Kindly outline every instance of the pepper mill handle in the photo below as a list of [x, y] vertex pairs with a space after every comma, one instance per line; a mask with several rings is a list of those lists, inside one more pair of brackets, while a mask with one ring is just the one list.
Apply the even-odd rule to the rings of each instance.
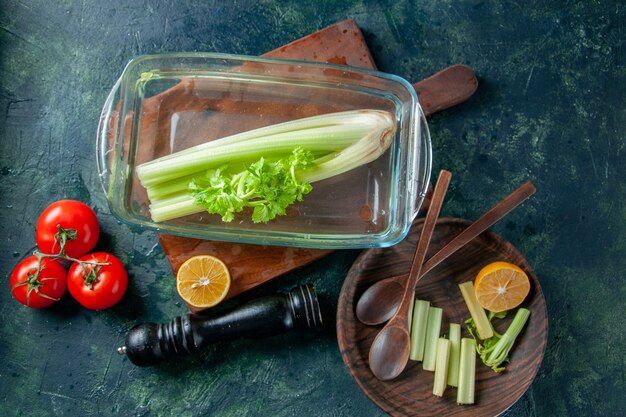
[[256, 299], [227, 311], [209, 316], [191, 314], [177, 317], [167, 323], [161, 324], [150, 323], [135, 325], [127, 334], [124, 346], [118, 348], [118, 353], [127, 355], [131, 362], [139, 366], [148, 366], [157, 364], [173, 357], [193, 354], [211, 343], [239, 338], [256, 338], [276, 335], [296, 328], [307, 329], [323, 326], [320, 307], [314, 288], [308, 284], [294, 288], [286, 294], [266, 296]]

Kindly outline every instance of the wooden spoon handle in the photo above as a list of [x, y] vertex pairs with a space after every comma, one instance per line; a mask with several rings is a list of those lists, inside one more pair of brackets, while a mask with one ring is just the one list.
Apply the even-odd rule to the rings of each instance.
[[531, 181], [528, 181], [503, 199], [464, 230], [435, 254], [424, 264], [421, 275], [424, 275], [465, 245], [493, 225], [525, 200], [537, 191]]
[[426, 116], [459, 104], [470, 98], [477, 88], [478, 82], [474, 72], [470, 67], [460, 64], [456, 64], [442, 70], [423, 80], [412, 85], [418, 95], [420, 104]]
[[[420, 273], [420, 278], [436, 267], [442, 262], [505, 216], [516, 207], [536, 192], [536, 189], [530, 180], [521, 186], [506, 197], [460, 233], [449, 242], [428, 260], [424, 264]], [[407, 278], [406, 274], [391, 277], [386, 279], [393, 280], [401, 283], [405, 282]]]
[[433, 232], [451, 179], [451, 172], [442, 170], [437, 181], [430, 204], [422, 229], [414, 256], [406, 285], [400, 306], [395, 316], [401, 319], [406, 318], [410, 304], [409, 299], [413, 298], [416, 283], [421, 274], [420, 273]]

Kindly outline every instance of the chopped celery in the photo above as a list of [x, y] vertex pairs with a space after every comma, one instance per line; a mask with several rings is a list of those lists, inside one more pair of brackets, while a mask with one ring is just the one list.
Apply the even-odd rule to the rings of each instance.
[[459, 371], [460, 345], [461, 335], [461, 326], [456, 323], [451, 323], [450, 326], [449, 336], [450, 346], [449, 363], [448, 367], [447, 384], [453, 387], [458, 387]]
[[[494, 336], [481, 342], [477, 341], [476, 349], [483, 363], [491, 368], [495, 372], [502, 372], [506, 367], [501, 366], [504, 362], [508, 362], [508, 355], [515, 342], [517, 337], [523, 328], [530, 315], [530, 311], [525, 308], [519, 308], [516, 313], [513, 320], [504, 334], [501, 335], [494, 331]], [[475, 329], [473, 321], [470, 318], [468, 329], [471, 335], [476, 339], [473, 329]], [[498, 314], [492, 313], [489, 318], [490, 320], [494, 317], [502, 318], [505, 314]]]
[[433, 394], [440, 397], [443, 396], [447, 383], [448, 370], [449, 366], [450, 342], [448, 339], [442, 338], [437, 339], [436, 358], [433, 388]]
[[436, 353], [437, 341], [440, 335], [440, 330], [442, 318], [442, 309], [440, 308], [430, 306], [428, 314], [427, 327], [425, 341], [423, 363], [423, 369], [429, 371], [435, 371]]
[[430, 302], [423, 300], [415, 300], [413, 308], [411, 332], [410, 353], [410, 359], [413, 360], [419, 361], [423, 360], [427, 325]]
[[474, 340], [469, 338], [462, 338], [461, 342], [459, 370], [459, 378], [457, 392], [457, 404], [474, 404], [475, 382], [476, 352]]
[[458, 285], [462, 294], [471, 316], [475, 322], [479, 337], [482, 339], [487, 339], [493, 336], [493, 331], [484, 309], [480, 305], [477, 300], [474, 291], [473, 282], [468, 281]]

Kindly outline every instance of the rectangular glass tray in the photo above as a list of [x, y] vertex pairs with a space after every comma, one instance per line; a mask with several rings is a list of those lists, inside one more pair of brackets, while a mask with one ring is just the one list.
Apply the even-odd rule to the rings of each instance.
[[[393, 246], [405, 237], [426, 193], [431, 169], [431, 144], [426, 122], [413, 87], [400, 77], [379, 72], [338, 65], [210, 53], [186, 53], [141, 56], [130, 61], [109, 95], [103, 109], [98, 132], [97, 147], [99, 175], [113, 214], [123, 221], [160, 232], [196, 238], [248, 243], [331, 249]], [[151, 219], [146, 191], [137, 178], [136, 167], [143, 163], [203, 143], [241, 132], [278, 123], [316, 115], [364, 108], [388, 111], [395, 118], [395, 135], [389, 149], [375, 161], [335, 177], [314, 183], [312, 191], [302, 201], [289, 207], [286, 214], [264, 224], [254, 224], [246, 209], [231, 222], [222, 222], [220, 216], [205, 212], [157, 223]]]

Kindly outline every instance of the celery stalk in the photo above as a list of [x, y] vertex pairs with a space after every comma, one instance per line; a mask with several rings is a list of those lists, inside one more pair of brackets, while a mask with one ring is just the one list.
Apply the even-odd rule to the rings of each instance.
[[152, 219], [156, 222], [158, 222], [194, 214], [205, 211], [203, 208], [195, 204], [194, 200], [187, 195], [179, 198], [173, 198], [166, 200], [154, 205], [150, 205], [150, 211]]
[[374, 131], [365, 136], [355, 143], [347, 147], [326, 162], [321, 163], [311, 170], [303, 172], [302, 179], [309, 182], [314, 182], [333, 177], [375, 160], [387, 150], [393, 138], [391, 134], [392, 130], [387, 127], [384, 129]]
[[453, 387], [458, 387], [459, 371], [460, 347], [461, 335], [461, 326], [456, 323], [451, 323], [449, 332], [450, 348], [448, 371], [447, 380], [447, 384]]
[[385, 115], [385, 112], [374, 110], [354, 110], [352, 111], [338, 112], [309, 117], [272, 125], [243, 132], [219, 139], [211, 141], [168, 155], [159, 158], [144, 164], [142, 164], [147, 166], [178, 158], [182, 156], [196, 153], [218, 148], [225, 145], [236, 144], [242, 144], [250, 140], [265, 137], [269, 137], [283, 133], [291, 133], [310, 128], [313, 126], [323, 127], [346, 126], [361, 126], [367, 129], [375, 126], [379, 121], [371, 117], [372, 111]]
[[[385, 152], [393, 139], [395, 128], [391, 113], [375, 110], [359, 110], [319, 116], [267, 127], [221, 139], [173, 154], [138, 166], [136, 172], [150, 199], [150, 210], [153, 221], [160, 222], [205, 211], [222, 215], [222, 221], [231, 221], [236, 213], [248, 206], [254, 209], [253, 222], [265, 222], [284, 213], [285, 206], [299, 200], [311, 190], [310, 184], [338, 175], [374, 160]], [[268, 166], [272, 163], [285, 165], [297, 150], [312, 155], [312, 163], [292, 166], [290, 174], [282, 173], [290, 182], [288, 190], [281, 189], [272, 194], [253, 181], [251, 167]], [[263, 191], [267, 195], [276, 195], [279, 199], [277, 204], [260, 196], [256, 191]], [[267, 177], [274, 168], [268, 168], [264, 178], [265, 184], [271, 184], [271, 178]], [[244, 165], [256, 158], [261, 158], [250, 165]], [[287, 200], [281, 196], [291, 193]]]
[[[189, 184], [193, 179], [207, 175], [207, 170], [202, 170], [183, 177], [177, 178], [154, 185], [147, 188], [148, 196], [153, 203], [157, 200], [167, 198], [174, 194], [182, 192], [188, 193]], [[234, 171], [238, 170], [241, 171], [246, 169], [246, 167], [254, 161], [247, 161], [237, 164], [229, 163], [229, 170]], [[315, 160], [316, 164], [324, 161], [328, 159], [328, 157], [323, 158], [319, 158]], [[266, 161], [270, 161], [277, 158], [265, 158]], [[332, 154], [327, 154], [327, 156], [332, 156]]]
[[167, 205], [184, 202], [189, 200], [189, 195], [187, 191], [180, 191], [173, 194], [168, 194], [167, 196], [156, 199], [156, 198], [152, 200], [150, 206], [151, 208], [162, 207], [166, 207]]
[[436, 355], [436, 361], [433, 388], [433, 394], [440, 397], [443, 396], [446, 386], [449, 366], [450, 340], [443, 338], [439, 338], [437, 342]]
[[508, 360], [508, 355], [514, 344], [517, 337], [523, 328], [530, 315], [530, 311], [525, 308], [519, 308], [513, 320], [506, 331], [502, 336], [497, 335], [493, 337], [499, 339], [494, 343], [489, 343], [489, 347], [480, 346], [477, 350], [486, 366], [491, 367], [493, 371], [500, 372], [505, 369], [501, 364]]
[[430, 302], [423, 300], [416, 300], [413, 308], [410, 347], [410, 359], [413, 360], [419, 361], [423, 360], [427, 325]]
[[474, 340], [469, 338], [462, 338], [461, 342], [459, 370], [459, 379], [457, 391], [457, 404], [474, 404], [475, 382], [476, 352]]
[[149, 186], [184, 176], [228, 162], [253, 159], [260, 155], [267, 157], [281, 153], [288, 153], [298, 145], [312, 152], [338, 152], [355, 143], [373, 131], [393, 130], [393, 121], [389, 113], [376, 110], [356, 110], [300, 119], [294, 121], [253, 130], [213, 141], [137, 166], [136, 172], [144, 186]]
[[423, 369], [429, 371], [434, 371], [436, 363], [436, 355], [437, 341], [440, 335], [440, 330], [442, 318], [442, 309], [440, 308], [431, 306], [429, 308], [426, 333], [424, 350], [423, 365]]
[[477, 300], [474, 291], [473, 282], [468, 281], [458, 285], [462, 294], [471, 316], [475, 323], [478, 334], [481, 339], [487, 339], [493, 336], [493, 330], [491, 325], [484, 310]]
[[[222, 215], [222, 221], [232, 221], [235, 214], [247, 207], [253, 208], [253, 222], [265, 222], [285, 213], [286, 206], [302, 199], [311, 189], [310, 183], [323, 180], [338, 175], [375, 160], [387, 150], [395, 133], [394, 119], [390, 113], [377, 110], [355, 110], [311, 117], [278, 124], [237, 134], [196, 146], [137, 166], [136, 172], [150, 199], [150, 212], [155, 223], [205, 211]], [[295, 156], [297, 151], [299, 156], [307, 154], [306, 160], [288, 166]]]
[[261, 155], [265, 157], [287, 154], [292, 151], [295, 147], [300, 146], [312, 152], [338, 152], [363, 137], [363, 131], [344, 132], [337, 128], [333, 129], [325, 127], [302, 132], [280, 134], [270, 138], [264, 137], [252, 139], [242, 144], [231, 144], [208, 150], [187, 154], [155, 164], [151, 163], [137, 166], [136, 172], [142, 184], [146, 187], [169, 181], [205, 170], [218, 167], [226, 163], [239, 162], [253, 159]]
[[168, 197], [179, 192], [184, 192], [187, 194], [189, 183], [195, 178], [206, 174], [206, 170], [199, 171], [192, 174], [171, 180], [163, 182], [147, 188], [148, 197], [150, 198], [151, 202]]

